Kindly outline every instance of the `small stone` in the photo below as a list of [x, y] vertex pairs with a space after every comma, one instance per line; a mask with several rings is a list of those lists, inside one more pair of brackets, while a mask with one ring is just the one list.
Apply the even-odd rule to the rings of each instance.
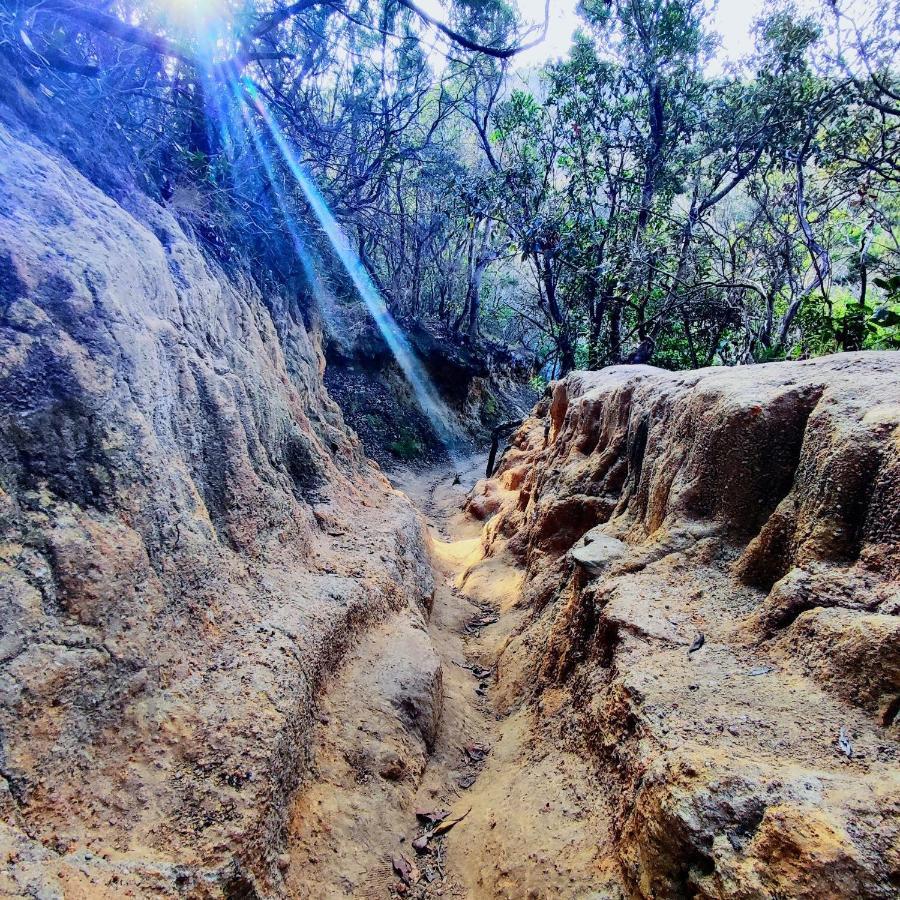
[[623, 542], [599, 531], [591, 530], [582, 539], [583, 545], [574, 547], [570, 552], [571, 558], [591, 576], [599, 575], [614, 561], [625, 555], [628, 549], [627, 545]]

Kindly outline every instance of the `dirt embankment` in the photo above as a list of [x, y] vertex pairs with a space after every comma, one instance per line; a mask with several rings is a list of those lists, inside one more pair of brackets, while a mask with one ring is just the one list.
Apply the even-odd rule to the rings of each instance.
[[322, 384], [323, 353], [291, 297], [266, 297], [249, 277], [222, 272], [166, 211], [138, 195], [114, 202], [29, 136], [3, 124], [0, 136], [0, 892], [12, 896], [366, 897], [569, 898], [600, 897], [894, 897], [900, 888], [898, 696], [900, 689], [900, 361], [895, 354], [854, 354], [810, 362], [675, 374], [639, 366], [576, 374], [559, 384], [518, 433], [494, 480], [480, 483], [461, 512], [476, 467], [398, 478], [430, 524], [430, 543], [411, 504], [368, 463]]
[[[900, 358], [892, 354], [848, 354], [815, 361], [682, 374], [632, 366], [575, 375], [556, 385], [515, 438], [495, 480], [480, 483], [468, 509], [488, 521], [483, 538], [487, 557], [512, 554], [524, 569], [523, 620], [499, 655], [496, 698], [514, 707], [523, 702], [534, 711], [532, 740], [589, 761], [594, 771], [593, 797], [609, 814], [608, 842], [625, 894], [647, 897], [894, 897], [900, 889], [900, 724]], [[497, 867], [481, 882], [486, 896], [511, 896]], [[497, 841], [486, 827], [468, 837], [473, 843]]]
[[[450, 465], [447, 446], [438, 436], [384, 340], [380, 338], [366, 308], [343, 303], [340, 314], [325, 315], [326, 387], [363, 443], [367, 455], [389, 469], [407, 465]], [[471, 346], [438, 321], [415, 322], [407, 320], [397, 324], [398, 331], [420, 363], [453, 420], [449, 427], [455, 436], [454, 456], [467, 457], [489, 443], [492, 429], [502, 423], [524, 419], [539, 395], [529, 386], [530, 367], [501, 345], [485, 340]]]
[[320, 339], [307, 331], [295, 299], [265, 295], [247, 275], [227, 274], [203, 254], [167, 210], [136, 194], [115, 202], [16, 125], [0, 125], [0, 751], [0, 894], [7, 896], [283, 896], [283, 867], [289, 799], [308, 774], [313, 710], [323, 682], [364, 630], [397, 615], [421, 624], [432, 586], [419, 520], [411, 506], [366, 459], [322, 385]]

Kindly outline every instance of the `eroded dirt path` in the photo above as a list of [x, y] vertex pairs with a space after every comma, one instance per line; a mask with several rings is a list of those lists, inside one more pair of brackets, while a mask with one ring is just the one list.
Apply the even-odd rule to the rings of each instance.
[[[590, 796], [592, 779], [580, 757], [565, 750], [562, 717], [558, 736], [536, 728], [512, 659], [508, 672], [498, 673], [498, 659], [526, 613], [520, 606], [521, 572], [504, 556], [482, 559], [481, 525], [461, 512], [467, 493], [483, 473], [484, 456], [467, 459], [458, 473], [445, 469], [392, 475], [392, 483], [410, 497], [427, 520], [435, 575], [435, 593], [430, 617], [405, 610], [365, 637], [340, 670], [324, 700], [314, 741], [313, 780], [294, 802], [288, 855], [282, 861], [290, 896], [307, 898], [342, 897], [611, 897], [617, 892], [597, 889], [609, 880], [605, 874], [606, 816]], [[459, 818], [458, 824], [441, 834], [436, 833]]]

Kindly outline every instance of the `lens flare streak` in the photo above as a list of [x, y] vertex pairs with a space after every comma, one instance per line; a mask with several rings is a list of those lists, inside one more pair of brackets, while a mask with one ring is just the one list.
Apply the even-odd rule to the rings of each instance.
[[306, 279], [326, 316], [334, 322], [340, 322], [341, 317], [332, 295], [320, 278], [312, 255], [302, 235], [303, 230], [292, 213], [282, 190], [278, 183], [277, 174], [271, 158], [256, 128], [246, 105], [242, 101], [239, 87], [234, 81], [231, 85], [234, 100], [240, 112], [256, 153], [263, 165], [276, 202], [286, 226]]
[[[241, 79], [240, 85], [267, 127], [291, 174], [297, 183], [351, 280], [374, 320], [381, 334], [409, 383], [419, 404], [439, 438], [453, 459], [456, 440], [453, 417], [434, 387], [429, 377], [385, 305], [371, 278], [317, 186], [296, 157], [283, 133], [251, 80], [245, 77]], [[265, 151], [256, 135], [254, 140], [274, 187], [273, 173]]]

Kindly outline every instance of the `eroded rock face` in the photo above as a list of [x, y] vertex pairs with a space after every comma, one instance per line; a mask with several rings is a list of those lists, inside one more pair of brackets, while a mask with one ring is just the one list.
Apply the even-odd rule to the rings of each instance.
[[[365, 459], [321, 383], [322, 355], [291, 297], [266, 297], [248, 276], [227, 274], [207, 259], [167, 211], [138, 195], [116, 203], [24, 132], [0, 124], [0, 732], [0, 894], [32, 896], [262, 896], [283, 891], [279, 866], [288, 798], [305, 774], [312, 709], [323, 680], [362, 629], [396, 611], [421, 608], [432, 587], [419, 522], [410, 506]], [[415, 722], [427, 740], [435, 722]]]
[[861, 352], [805, 362], [675, 373], [637, 366], [574, 374], [556, 385], [516, 436], [494, 480], [479, 487], [472, 502], [483, 515], [485, 496], [500, 510], [484, 529], [487, 554], [506, 544], [523, 564], [532, 616], [504, 652], [516, 659], [519, 683], [533, 686], [535, 698], [564, 691], [578, 727], [572, 743], [596, 764], [598, 790], [612, 803], [617, 851], [626, 890], [645, 897], [892, 897], [900, 888], [900, 700], [900, 356]]

